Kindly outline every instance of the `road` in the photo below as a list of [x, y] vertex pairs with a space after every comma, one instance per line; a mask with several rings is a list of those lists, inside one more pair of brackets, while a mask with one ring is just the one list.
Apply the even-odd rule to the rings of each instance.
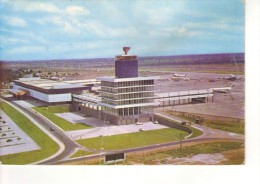
[[23, 112], [24, 112], [30, 116], [36, 121], [51, 134], [59, 140], [65, 145], [65, 150], [60, 154], [55, 157], [45, 161], [41, 162], [38, 163], [41, 164], [48, 164], [54, 162], [58, 162], [56, 161], [62, 160], [68, 157], [73, 153], [74, 153], [76, 149], [80, 147], [78, 144], [77, 144], [72, 140], [61, 130], [57, 128], [53, 131], [50, 130], [50, 126], [51, 127], [55, 126], [49, 121], [33, 111], [29, 108], [26, 108], [18, 104], [11, 101], [9, 101], [10, 103], [18, 108]]
[[[80, 162], [78, 161], [84, 162], [89, 160], [98, 159], [105, 156], [107, 154], [122, 153], [122, 152], [126, 153], [137, 152], [153, 150], [155, 149], [168, 147], [175, 146], [180, 144], [180, 142], [171, 142], [167, 143], [157, 144], [154, 145], [136, 148], [126, 149], [122, 150], [112, 151], [103, 152], [98, 154], [81, 157], [65, 160], [60, 161], [51, 163], [51, 164], [56, 165], [69, 164], [75, 162]], [[184, 140], [182, 141], [182, 145], [184, 145], [190, 143], [196, 143], [212, 141], [216, 142], [219, 141], [235, 141], [242, 142], [245, 140], [241, 139], [236, 139], [218, 138], [193, 138], [195, 139]]]
[[[244, 135], [232, 133], [224, 131], [213, 129], [203, 126], [195, 124], [192, 124], [192, 127], [196, 128], [202, 131], [203, 133], [201, 136], [190, 139], [184, 140], [181, 141], [182, 145], [193, 143], [203, 143], [211, 141], [217, 142], [218, 141], [229, 141], [244, 142]], [[147, 146], [134, 148], [119, 150], [115, 150], [104, 152], [102, 152], [98, 154], [81, 157], [64, 160], [53, 163], [51, 164], [68, 164], [78, 162], [84, 162], [88, 160], [97, 159], [101, 157], [103, 157], [107, 154], [120, 153], [121, 152], [127, 153], [136, 152], [147, 151], [160, 148], [175, 146], [180, 144], [180, 142], [179, 141], [171, 142], [158, 144]], [[184, 121], [183, 119], [176, 117], [172, 117], [172, 116], [169, 118], [176, 120], [174, 121], [180, 122]], [[169, 117], [164, 114], [160, 113], [155, 113], [158, 115]]]
[[[114, 150], [103, 152], [93, 155], [69, 159], [69, 156], [75, 152], [77, 148], [83, 148], [76, 143], [67, 136], [64, 131], [63, 131], [58, 128], [55, 129], [55, 131], [50, 131], [50, 127], [54, 126], [52, 122], [48, 121], [48, 120], [37, 113], [30, 108], [22, 106], [19, 104], [9, 101], [11, 103], [18, 108], [23, 112], [24, 112], [30, 116], [36, 121], [40, 124], [51, 134], [61, 141], [65, 146], [65, 150], [60, 154], [52, 158], [38, 163], [39, 164], [67, 164], [78, 161], [83, 161], [87, 160], [96, 159], [103, 157], [107, 154], [122, 152], [129, 153], [133, 152], [153, 150], [154, 149], [175, 146], [181, 143], [178, 141], [158, 144], [147, 146], [127, 149], [119, 150]], [[182, 140], [182, 145], [193, 143], [197, 143], [211, 141], [237, 141], [244, 142], [244, 135], [241, 135], [223, 131], [209, 128], [204, 126], [193, 124], [192, 127], [199, 129], [203, 131], [203, 135], [190, 139], [186, 140]], [[169, 117], [178, 122], [182, 122], [183, 119], [176, 117]], [[168, 116], [160, 112], [158, 115], [164, 116]]]

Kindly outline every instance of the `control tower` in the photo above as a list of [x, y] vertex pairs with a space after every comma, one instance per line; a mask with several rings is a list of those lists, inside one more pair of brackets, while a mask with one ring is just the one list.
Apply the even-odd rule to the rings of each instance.
[[115, 65], [115, 77], [118, 78], [127, 78], [138, 77], [138, 63], [137, 56], [135, 55], [128, 55], [128, 51], [130, 50], [130, 47], [123, 47], [124, 54], [122, 55], [118, 55], [116, 56]]
[[130, 124], [140, 122], [144, 123], [154, 120], [154, 113], [153, 109], [157, 104], [154, 100], [154, 79], [159, 77], [148, 76], [142, 77], [138, 76], [138, 61], [136, 55], [128, 55], [128, 51], [130, 50], [130, 47], [123, 47], [124, 53], [123, 55], [117, 55], [115, 59], [115, 77], [102, 77], [96, 79], [101, 81], [101, 102], [99, 102], [100, 107], [101, 105], [102, 116], [101, 118], [105, 121], [115, 124], [120, 125]]

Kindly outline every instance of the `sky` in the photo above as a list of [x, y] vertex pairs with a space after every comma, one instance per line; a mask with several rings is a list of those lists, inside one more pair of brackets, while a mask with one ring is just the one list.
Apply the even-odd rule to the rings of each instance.
[[122, 46], [131, 46], [130, 54], [135, 54], [139, 56], [155, 56], [193, 54], [244, 52], [244, 20], [245, 16], [244, 11], [245, 5], [242, 0], [148, 0], [144, 1], [138, 0], [111, 0], [107, 1], [103, 0], [51, 0], [39, 1], [19, 0], [0, 0], [0, 60], [10, 61], [31, 60], [72, 59], [95, 58], [110, 58], [123, 53]]

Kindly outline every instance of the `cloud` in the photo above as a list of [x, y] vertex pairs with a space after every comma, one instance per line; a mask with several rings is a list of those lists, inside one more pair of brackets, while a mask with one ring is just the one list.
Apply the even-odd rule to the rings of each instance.
[[223, 31], [243, 31], [244, 29], [243, 25], [241, 22], [233, 21], [230, 19], [223, 18], [219, 18], [219, 19], [211, 21], [195, 22], [189, 22], [185, 23], [185, 26], [191, 29], [203, 30], [207, 30], [209, 29], [213, 30], [210, 32]]
[[59, 8], [58, 8], [54, 5], [50, 3], [44, 3], [34, 2], [30, 2], [25, 5], [27, 6], [23, 6], [23, 8], [25, 11], [32, 12], [43, 12], [56, 13], [60, 11]]
[[26, 54], [31, 54], [36, 55], [40, 53], [46, 52], [46, 51], [45, 47], [41, 46], [24, 46], [20, 47], [15, 47], [11, 49], [6, 51], [6, 53], [10, 55], [15, 54], [15, 55]]
[[0, 34], [1, 34], [0, 38], [0, 43], [10, 43], [10, 44], [16, 41], [17, 44], [22, 43], [22, 44], [26, 43], [26, 44], [30, 43], [42, 45], [50, 44], [50, 40], [47, 40], [46, 38], [46, 34], [41, 35], [41, 32], [35, 33], [31, 31], [29, 31], [18, 29], [8, 29], [0, 28]]
[[17, 38], [11, 37], [13, 38], [7, 38], [1, 35], [0, 36], [0, 43], [3, 45], [8, 45], [22, 43], [22, 44], [29, 43], [29, 41], [25, 39]]
[[27, 26], [27, 22], [23, 19], [18, 17], [6, 16], [2, 16], [2, 18], [4, 21], [6, 23], [12, 26], [21, 27], [25, 27]]
[[200, 31], [192, 30], [193, 31], [186, 29], [188, 28], [182, 27], [167, 27], [163, 28], [160, 28], [156, 30], [151, 30], [148, 32], [149, 36], [154, 37], [160, 38], [161, 37], [192, 37], [199, 36], [203, 34], [204, 36], [204, 32]]
[[167, 23], [171, 20], [171, 22], [175, 20], [175, 15], [179, 13], [183, 8], [185, 1], [152, 1], [151, 3], [144, 1], [137, 1], [133, 7], [133, 14], [136, 18], [149, 25], [161, 25]]
[[79, 34], [81, 31], [77, 28], [72, 25], [66, 21], [64, 23], [64, 31], [69, 32], [67, 33]]
[[76, 16], [77, 15], [88, 15], [90, 14], [89, 10], [86, 9], [86, 8], [78, 6], [68, 6], [65, 10], [66, 13], [72, 15]]
[[121, 28], [122, 27], [112, 27], [106, 26], [103, 24], [97, 21], [89, 21], [91, 22], [83, 23], [81, 24], [82, 28], [82, 30], [86, 30], [89, 33], [93, 35], [96, 35], [103, 38], [113, 38], [115, 39], [128, 37], [129, 38], [137, 37], [139, 33], [140, 34], [137, 29], [133, 27], [129, 26]]

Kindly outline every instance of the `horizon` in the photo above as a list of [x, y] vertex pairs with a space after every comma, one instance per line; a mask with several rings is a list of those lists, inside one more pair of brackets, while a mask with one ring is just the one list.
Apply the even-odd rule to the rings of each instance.
[[[0, 60], [0, 62], [42, 62], [55, 61], [72, 60], [91, 60], [111, 59], [116, 59], [113, 57], [101, 57], [99, 58], [71, 58], [63, 59], [65, 58], [55, 59], [38, 60]], [[187, 56], [194, 56], [211, 55], [220, 55], [237, 54], [241, 54], [245, 55], [245, 52], [232, 52], [228, 53], [212, 53], [196, 54], [191, 54], [175, 55], [166, 55], [150, 56], [136, 56], [139, 58], [146, 58], [163, 57], [170, 57]]]
[[9, 61], [57, 60], [91, 58], [107, 58], [124, 52], [120, 49], [124, 46], [131, 46], [132, 50], [129, 52], [142, 57], [148, 57], [182, 55], [188, 55], [222, 53], [244, 53], [244, 30], [245, 20], [244, 3], [240, 0], [234, 0], [226, 1], [222, 0], [206, 1], [187, 0], [183, 1], [176, 0], [172, 1], [131, 1], [110, 1], [109, 3], [105, 1], [84, 1], [80, 0], [70, 1], [42, 1], [32, 2], [27, 0], [19, 1], [1, 0], [0, 5], [1, 12], [0, 23], [0, 41], [2, 44], [0, 47], [0, 60]]

